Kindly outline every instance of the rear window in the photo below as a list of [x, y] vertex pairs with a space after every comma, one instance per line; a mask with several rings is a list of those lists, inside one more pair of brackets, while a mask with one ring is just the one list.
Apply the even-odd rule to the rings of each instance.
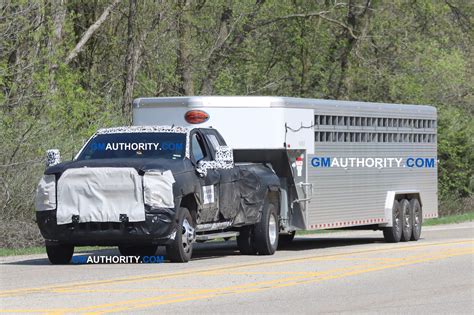
[[177, 159], [183, 159], [185, 155], [186, 134], [180, 133], [115, 133], [113, 134], [106, 134], [98, 135], [88, 142], [88, 143], [78, 158], [78, 160], [104, 159], [125, 158], [154, 158]]

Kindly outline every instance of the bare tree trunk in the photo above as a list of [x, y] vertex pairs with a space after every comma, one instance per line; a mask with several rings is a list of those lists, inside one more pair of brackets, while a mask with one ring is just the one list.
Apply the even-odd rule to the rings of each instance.
[[[229, 36], [229, 24], [232, 14], [231, 3], [228, 3], [223, 9], [220, 20], [220, 24], [219, 29], [218, 36], [209, 54], [208, 59], [209, 61], [207, 66], [208, 70], [212, 69], [217, 64], [219, 60], [215, 56], [214, 52], [219, 51], [222, 49]], [[203, 81], [201, 89], [202, 94], [209, 95], [213, 93], [213, 83], [217, 75], [214, 71], [207, 71], [207, 74]]]
[[366, 0], [365, 6], [361, 12], [357, 13], [356, 11], [356, 7], [353, 0], [350, 0], [348, 4], [347, 25], [350, 27], [345, 30], [346, 43], [340, 56], [340, 73], [333, 96], [336, 99], [340, 98], [346, 91], [346, 80], [347, 70], [349, 67], [349, 57], [358, 40], [358, 37], [354, 36], [353, 30], [357, 29], [361, 21], [360, 21], [368, 11], [368, 10], [371, 5], [371, 0]]
[[103, 12], [97, 21], [89, 27], [75, 47], [68, 55], [65, 61], [66, 64], [69, 64], [72, 60], [76, 58], [77, 56], [82, 50], [84, 46], [94, 33], [105, 21], [111, 12], [113, 10], [114, 10], [121, 1], [122, 0], [114, 0]]
[[135, 77], [138, 59], [139, 49], [139, 44], [135, 38], [135, 24], [137, 9], [137, 0], [129, 0], [128, 30], [127, 32], [128, 36], [127, 43], [127, 52], [124, 65], [125, 71], [123, 93], [123, 97], [122, 112], [124, 116], [128, 118], [131, 111], [131, 106], [135, 81]]
[[51, 0], [51, 10], [53, 26], [53, 36], [51, 36], [49, 42], [50, 51], [55, 55], [57, 47], [61, 44], [63, 36], [63, 31], [66, 15], [66, 0]]
[[194, 95], [194, 87], [192, 75], [191, 58], [191, 50], [190, 46], [191, 40], [191, 34], [189, 17], [191, 8], [189, 0], [180, 0], [178, 6], [179, 11], [177, 19], [177, 32], [178, 40], [177, 63], [177, 67], [176, 71], [178, 76], [180, 79], [180, 84], [178, 87], [178, 92], [182, 95]]
[[59, 55], [58, 50], [62, 42], [63, 38], [63, 31], [66, 15], [66, 0], [52, 0], [51, 3], [52, 27], [52, 36], [49, 37], [48, 47], [50, 58], [53, 58], [49, 62], [50, 74], [49, 91], [53, 93], [56, 89], [56, 82], [55, 78], [57, 67], [57, 59]]
[[214, 82], [218, 76], [220, 71], [228, 64], [230, 59], [226, 56], [231, 56], [245, 40], [250, 33], [254, 28], [255, 19], [262, 5], [264, 4], [265, 0], [256, 0], [254, 10], [248, 15], [246, 23], [243, 25], [241, 30], [236, 31], [234, 26], [231, 25], [232, 11], [232, 1], [228, 1], [222, 12], [220, 22], [218, 37], [208, 56], [208, 62], [206, 72], [207, 74], [202, 83], [201, 90], [201, 94], [212, 94], [214, 90]]

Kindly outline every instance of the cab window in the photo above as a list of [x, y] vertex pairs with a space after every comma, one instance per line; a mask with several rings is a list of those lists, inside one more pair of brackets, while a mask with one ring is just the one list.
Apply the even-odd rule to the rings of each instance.
[[196, 133], [194, 133], [191, 137], [191, 144], [192, 156], [196, 162], [200, 161], [206, 157], [204, 144], [200, 135]]

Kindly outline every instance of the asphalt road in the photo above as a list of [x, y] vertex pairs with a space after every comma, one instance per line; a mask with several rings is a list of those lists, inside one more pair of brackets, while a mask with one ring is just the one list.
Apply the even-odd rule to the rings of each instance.
[[[84, 313], [101, 314], [110, 313], [127, 314], [188, 313], [192, 314], [211, 313], [396, 313], [410, 314], [419, 313], [472, 314], [474, 310], [474, 224], [465, 224], [424, 228], [421, 241], [395, 244], [384, 243], [380, 232], [344, 232], [298, 237], [291, 246], [282, 249], [273, 256], [248, 256], [240, 255], [234, 242], [198, 244], [193, 261], [186, 264], [143, 264], [113, 265], [99, 264], [56, 266], [49, 265], [45, 255], [36, 255], [1, 258], [1, 282], [0, 301], [1, 311], [5, 313]], [[95, 255], [116, 255], [117, 251], [105, 250], [91, 253]]]

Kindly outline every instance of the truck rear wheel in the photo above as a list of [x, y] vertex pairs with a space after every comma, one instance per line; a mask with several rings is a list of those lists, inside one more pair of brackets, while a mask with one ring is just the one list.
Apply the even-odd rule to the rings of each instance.
[[71, 260], [72, 257], [74, 253], [74, 246], [72, 245], [63, 245], [57, 244], [59, 245], [46, 245], [46, 250], [49, 261], [53, 264], [68, 264]]
[[154, 256], [157, 250], [157, 246], [155, 245], [139, 246], [126, 246], [120, 245], [122, 246], [118, 246], [119, 251], [121, 255], [126, 256]]
[[172, 243], [166, 246], [166, 251], [168, 258], [171, 262], [188, 262], [191, 258], [193, 249], [193, 245], [195, 238], [195, 230], [192, 217], [188, 209], [184, 208], [179, 209], [178, 219], [177, 230], [175, 238]]
[[241, 228], [240, 229], [239, 234], [237, 237], [237, 244], [240, 252], [244, 255], [254, 255], [256, 254], [256, 250], [254, 244], [254, 237], [253, 230], [254, 226], [245, 226]]
[[295, 236], [296, 232], [297, 231], [292, 231], [288, 234], [279, 234], [279, 238], [278, 243], [279, 241], [279, 246], [285, 246], [290, 244], [293, 240]]
[[407, 199], [403, 199], [400, 203], [401, 212], [402, 216], [402, 230], [401, 241], [406, 242], [410, 240], [412, 235], [412, 227], [413, 229], [412, 222], [411, 209], [409, 201]]
[[410, 212], [412, 219], [412, 234], [410, 239], [413, 241], [417, 241], [420, 237], [421, 236], [422, 224], [422, 211], [420, 203], [417, 199], [412, 199], [410, 202]]
[[393, 205], [392, 212], [392, 227], [387, 227], [383, 229], [383, 234], [386, 242], [392, 243], [396, 243], [400, 241], [401, 240], [402, 230], [402, 215], [401, 208], [399, 202], [395, 200]]
[[278, 217], [275, 205], [272, 203], [267, 201], [264, 205], [260, 222], [257, 223], [254, 227], [255, 248], [260, 255], [273, 255], [278, 247], [279, 229]]

